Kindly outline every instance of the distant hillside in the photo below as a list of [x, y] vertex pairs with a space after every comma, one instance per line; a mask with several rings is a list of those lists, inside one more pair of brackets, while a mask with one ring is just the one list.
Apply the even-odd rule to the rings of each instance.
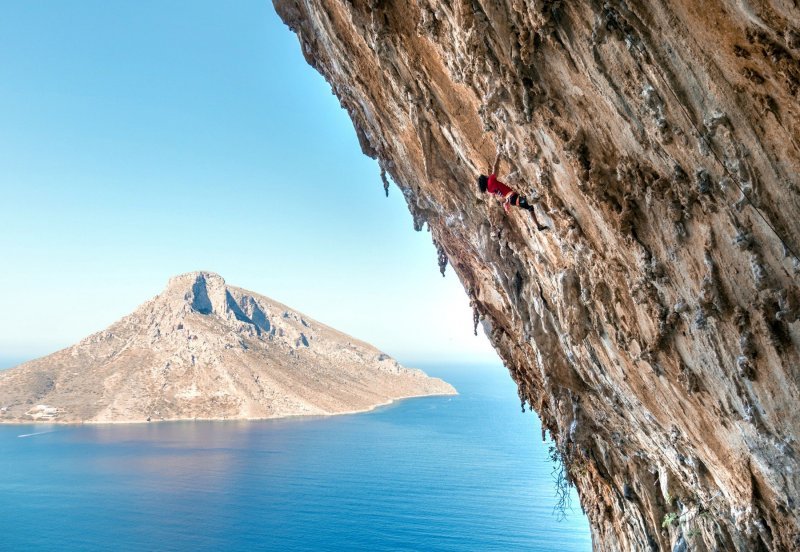
[[105, 330], [89, 336], [76, 345], [0, 373], [0, 421], [121, 422], [182, 419], [229, 419], [272, 418], [299, 415], [324, 415], [367, 410], [403, 397], [456, 393], [448, 383], [400, 365], [395, 360], [370, 345], [335, 330], [266, 297], [228, 285], [218, 274], [198, 272], [172, 277], [165, 291]]

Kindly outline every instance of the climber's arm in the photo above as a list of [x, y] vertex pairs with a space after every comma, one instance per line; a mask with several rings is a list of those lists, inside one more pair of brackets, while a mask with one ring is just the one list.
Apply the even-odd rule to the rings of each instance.
[[499, 168], [501, 159], [501, 152], [499, 151], [498, 150], [496, 158], [492, 167], [491, 175], [492, 174], [497, 175], [498, 173]]

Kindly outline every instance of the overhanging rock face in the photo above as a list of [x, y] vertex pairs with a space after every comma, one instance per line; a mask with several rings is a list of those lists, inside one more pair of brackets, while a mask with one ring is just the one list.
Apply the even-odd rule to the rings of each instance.
[[[444, 0], [436, 1], [274, 0], [278, 13], [298, 35], [306, 60], [324, 75], [351, 116], [364, 152], [375, 158], [403, 191], [418, 230], [427, 222], [445, 263], [448, 259], [473, 302], [476, 313], [518, 385], [522, 401], [536, 410], [554, 437], [590, 521], [596, 550], [792, 550], [800, 548], [800, 442], [798, 283], [800, 244], [800, 10], [790, 1], [602, 1]], [[498, 202], [479, 193], [474, 181], [494, 157], [496, 144], [506, 155], [500, 176], [516, 171], [522, 177], [516, 186], [530, 198], [538, 197], [537, 214], [553, 228], [539, 233], [527, 212], [514, 209], [506, 215]]]

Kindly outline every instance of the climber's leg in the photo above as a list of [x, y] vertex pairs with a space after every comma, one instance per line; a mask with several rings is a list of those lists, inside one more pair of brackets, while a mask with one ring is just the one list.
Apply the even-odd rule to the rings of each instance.
[[525, 197], [526, 196], [519, 196], [519, 194], [516, 198], [516, 205], [520, 207], [529, 211], [539, 231], [545, 230], [549, 228], [548, 226], [540, 224], [537, 218], [535, 213], [534, 206], [530, 205]]

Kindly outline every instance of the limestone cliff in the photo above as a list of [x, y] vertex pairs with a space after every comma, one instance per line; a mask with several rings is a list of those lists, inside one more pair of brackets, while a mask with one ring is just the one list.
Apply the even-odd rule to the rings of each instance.
[[388, 355], [367, 344], [335, 330], [273, 300], [227, 284], [218, 274], [197, 271], [172, 278], [164, 292], [105, 330], [92, 335], [70, 348], [0, 373], [0, 422], [122, 422], [197, 418], [212, 419], [273, 418], [297, 415], [324, 415], [367, 410], [403, 397], [456, 393], [449, 383], [403, 367]]
[[[800, 9], [792, 0], [638, 0], [407, 0], [273, 0], [278, 13], [297, 34], [306, 60], [324, 76], [351, 116], [364, 153], [375, 158], [404, 194], [418, 230], [427, 222], [443, 265], [449, 261], [473, 302], [475, 312], [517, 384], [522, 402], [536, 410], [555, 440], [591, 524], [596, 550], [791, 550], [800, 548], [800, 500], [798, 272], [800, 268], [800, 103]], [[517, 172], [520, 191], [538, 200], [538, 214], [553, 230], [538, 233], [526, 212], [504, 213], [498, 202], [479, 194], [474, 179], [493, 159], [496, 145], [506, 154], [500, 175]]]

